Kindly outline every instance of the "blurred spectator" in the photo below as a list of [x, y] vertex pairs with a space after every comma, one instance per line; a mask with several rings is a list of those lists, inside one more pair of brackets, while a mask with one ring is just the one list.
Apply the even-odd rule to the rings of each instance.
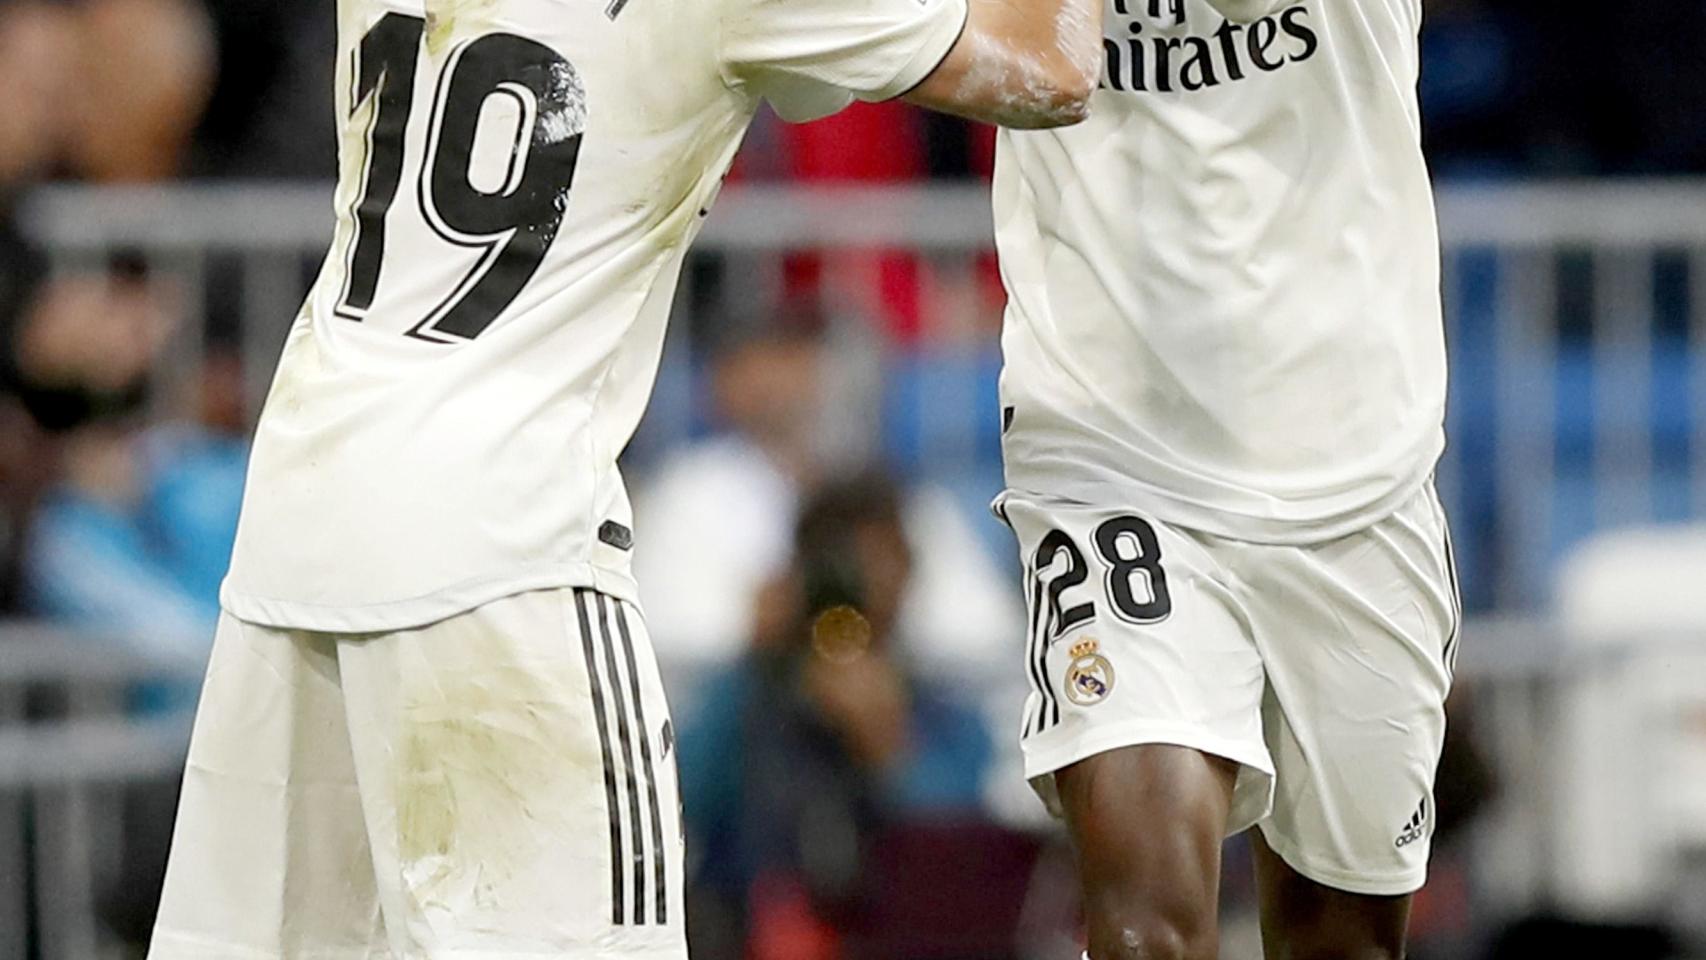
[[[822, 420], [823, 317], [795, 304], [769, 323], [727, 324], [718, 332], [709, 374], [710, 406], [720, 433], [670, 453], [636, 493], [636, 575], [643, 588], [648, 620], [666, 659], [691, 663], [726, 661], [738, 655], [754, 628], [754, 600], [761, 585], [778, 575], [789, 561], [798, 503], [821, 483], [828, 468], [818, 442]], [[909, 654], [948, 661], [972, 673], [1006, 667], [1005, 645], [1023, 616], [1007, 580], [951, 495], [923, 486], [907, 495], [903, 512], [918, 562], [901, 615], [903, 638], [926, 642]]]
[[787, 561], [799, 490], [816, 484], [821, 455], [814, 445], [820, 353], [812, 333], [790, 327], [723, 346], [710, 364], [710, 408], [723, 433], [672, 451], [635, 494], [635, 526], [641, 541], [634, 562], [653, 633], [667, 640], [664, 655], [696, 662], [731, 658], [752, 630], [752, 602], [763, 582], [780, 573]]
[[[1607, 165], [1622, 171], [1645, 173], [1675, 173], [1706, 170], [1706, 60], [1700, 53], [1706, 46], [1706, 5], [1696, 0], [1623, 0], [1617, 7], [1615, 16], [1600, 19], [1597, 7], [1584, 6], [1581, 16], [1568, 17], [1584, 35], [1606, 35], [1615, 53], [1608, 70], [1579, 70], [1579, 74], [1614, 78], [1624, 101], [1619, 107], [1630, 113], [1628, 152], [1616, 151]], [[1545, 15], [1557, 16], [1548, 4]]]
[[12, 613], [18, 608], [21, 553], [26, 519], [48, 477], [43, 450], [45, 439], [35, 417], [31, 416], [24, 403], [10, 347], [20, 317], [33, 308], [44, 275], [39, 257], [0, 222], [0, 613]]
[[153, 428], [144, 416], [147, 383], [179, 312], [160, 284], [144, 277], [139, 263], [117, 260], [114, 268], [48, 276], [44, 259], [24, 242], [11, 220], [15, 202], [39, 176], [60, 172], [103, 181], [153, 180], [178, 173], [214, 78], [210, 26], [199, 0], [84, 0], [60, 5], [26, 0], [0, 5], [0, 419], [11, 425], [0, 454], [5, 603], [84, 627], [134, 635], [139, 642], [204, 643], [217, 609], [217, 581], [233, 526], [243, 446], [187, 427]]
[[1706, 107], [1706, 63], [1697, 53], [1706, 39], [1706, 4], [1673, 0], [1629, 0], [1612, 8], [1584, 2], [1559, 3], [1548, 0], [1435, 0], [1426, 10], [1423, 52], [1422, 93], [1430, 162], [1446, 174], [1564, 175], [1706, 171], [1706, 125], [1699, 120]]
[[333, 97], [337, 12], [334, 0], [217, 0], [208, 5], [217, 45], [219, 80], [196, 135], [197, 145], [193, 166], [196, 176], [330, 179], [336, 171]]
[[[199, 473], [218, 472], [212, 439], [191, 439], [184, 428], [151, 431], [144, 416], [147, 376], [173, 329], [174, 309], [159, 284], [130, 269], [62, 277], [44, 285], [19, 314], [9, 340], [13, 381], [35, 419], [52, 434], [59, 468], [32, 521], [25, 561], [26, 601], [35, 611], [74, 625], [137, 635], [138, 642], [205, 642], [217, 613], [217, 598], [205, 572], [229, 541], [234, 505]], [[195, 508], [185, 509], [181, 490], [198, 486]]]
[[60, 440], [62, 478], [44, 499], [33, 522], [25, 557], [26, 601], [33, 611], [60, 623], [152, 641], [193, 642], [210, 633], [215, 617], [176, 577], [151, 543], [145, 506], [147, 481], [140, 451], [143, 421], [139, 415], [107, 419], [72, 430]]
[[66, 108], [68, 68], [76, 43], [75, 18], [63, 8], [43, 2], [0, 3], [0, 613], [14, 612], [18, 606], [21, 550], [27, 517], [47, 477], [41, 432], [23, 405], [10, 356], [12, 336], [21, 316], [37, 299], [46, 269], [42, 259], [21, 237], [13, 220], [15, 204], [27, 186], [53, 166], [61, 148], [62, 118]]
[[1510, 171], [1527, 151], [1531, 127], [1524, 118], [1535, 106], [1523, 100], [1528, 95], [1515, 59], [1523, 33], [1520, 19], [1479, 0], [1439, 0], [1427, 8], [1423, 37], [1424, 68], [1420, 84], [1430, 157], [1436, 168], [1459, 174]]
[[26, 520], [42, 485], [44, 472], [40, 469], [43, 440], [34, 421], [14, 398], [0, 395], [0, 616], [16, 612], [19, 606], [19, 587], [22, 545]]
[[901, 602], [913, 567], [896, 490], [878, 478], [832, 482], [806, 505], [796, 528], [794, 563], [766, 588], [751, 651], [712, 683], [701, 710], [682, 724], [680, 755], [687, 821], [696, 860], [694, 933], [697, 955], [710, 958], [751, 956], [760, 960], [813, 960], [841, 955], [839, 946], [867, 897], [869, 842], [885, 825], [977, 810], [991, 747], [980, 717], [959, 703], [951, 679], [913, 675], [893, 646]]
[[[92, 632], [115, 635], [177, 661], [204, 656], [217, 612], [217, 586], [233, 534], [242, 479], [244, 444], [236, 435], [190, 424], [150, 426], [147, 382], [175, 325], [176, 300], [138, 264], [121, 259], [103, 270], [47, 274], [40, 257], [20, 242], [0, 264], [0, 493], [4, 493], [0, 544], [7, 552], [7, 613], [17, 609]], [[122, 794], [126, 821], [119, 873], [94, 891], [109, 929], [136, 946], [146, 943], [166, 856], [177, 785], [167, 782], [126, 785]], [[133, 691], [132, 708], [146, 712], [181, 709], [194, 703], [194, 683], [150, 685]]]
[[214, 78], [214, 46], [207, 15], [196, 0], [81, 0], [79, 57], [75, 60], [78, 95], [69, 100], [71, 121], [67, 147], [69, 170], [92, 181], [151, 181], [180, 173], [189, 143], [211, 91]]
[[121, 262], [105, 272], [67, 274], [48, 280], [25, 273], [16, 288], [16, 308], [4, 327], [4, 381], [45, 437], [41, 449], [52, 453], [53, 472], [30, 483], [34, 508], [21, 561], [22, 598], [27, 609], [66, 624], [124, 636], [144, 648], [173, 655], [199, 655], [209, 641], [217, 612], [217, 586], [234, 531], [242, 480], [243, 444], [235, 435], [208, 431], [195, 423], [151, 426], [145, 415], [148, 377], [174, 327], [177, 308], [161, 282], [148, 278], [137, 265]]
[[171, 318], [152, 288], [127, 266], [129, 274], [88, 271], [68, 274], [48, 280], [39, 275], [40, 266], [19, 306], [6, 344], [12, 379], [36, 417], [49, 429], [66, 431], [107, 413], [139, 406], [145, 379], [171, 332]]
[[[77, 29], [75, 16], [62, 7], [35, 0], [0, 3], [0, 220], [4, 220], [13, 194], [22, 186], [51, 169], [62, 147], [63, 117], [71, 107], [70, 66], [76, 59]], [[0, 248], [0, 259], [9, 255]]]
[[730, 335], [711, 360], [708, 385], [714, 420], [725, 430], [706, 440], [673, 451], [636, 493], [636, 577], [644, 586], [648, 621], [657, 636], [667, 638], [667, 655], [697, 662], [731, 658], [751, 631], [751, 601], [763, 582], [781, 571], [787, 561], [799, 490], [818, 482], [820, 451], [814, 448], [820, 357], [814, 320], [801, 317], [781, 320], [773, 332], [738, 337]]
[[27, 598], [34, 610], [57, 621], [117, 633], [165, 653], [199, 656], [204, 652], [218, 614], [218, 588], [227, 565], [240, 499], [245, 450], [241, 441], [182, 425], [146, 428], [140, 416], [90, 424], [67, 435], [62, 442], [64, 478], [45, 497], [33, 526], [26, 558]]
[[6, 217], [11, 198], [37, 178], [61, 173], [100, 182], [158, 180], [180, 173], [195, 130], [215, 83], [215, 48], [210, 22], [199, 0], [78, 0], [74, 3], [13, 0], [0, 4], [0, 218]]

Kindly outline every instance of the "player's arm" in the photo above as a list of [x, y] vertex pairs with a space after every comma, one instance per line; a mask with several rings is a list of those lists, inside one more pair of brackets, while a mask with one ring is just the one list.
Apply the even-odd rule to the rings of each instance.
[[[1102, 0], [970, 0], [965, 28], [939, 65], [904, 98], [919, 106], [1010, 127], [1041, 128], [1074, 124], [1086, 118], [1090, 96], [1096, 89], [1102, 58]], [[1214, 0], [1218, 4], [1251, 0]]]
[[766, 98], [786, 120], [801, 121], [833, 113], [851, 100], [880, 101], [902, 97], [921, 106], [1010, 126], [1031, 127], [1059, 126], [1082, 120], [1099, 75], [1102, 50], [1100, 31], [1103, 0], [709, 0], [724, 4], [721, 45], [725, 77], [731, 84]]

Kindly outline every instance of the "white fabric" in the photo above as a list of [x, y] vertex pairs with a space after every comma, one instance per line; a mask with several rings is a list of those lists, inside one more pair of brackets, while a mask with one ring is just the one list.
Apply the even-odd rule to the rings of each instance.
[[777, 469], [760, 449], [735, 437], [720, 437], [674, 452], [635, 494], [636, 529], [642, 541], [633, 560], [648, 617], [665, 648], [667, 660], [700, 665], [739, 657], [751, 640], [756, 596], [766, 583], [783, 572], [791, 556], [798, 495], [792, 479]]
[[[633, 560], [648, 618], [669, 666], [686, 666], [730, 659], [743, 653], [752, 638], [755, 596], [765, 583], [783, 572], [791, 559], [800, 496], [792, 480], [776, 468], [762, 450], [737, 436], [724, 436], [679, 450], [635, 493], [635, 527], [641, 543]], [[915, 562], [900, 613], [899, 632], [913, 661], [965, 676], [996, 668], [1016, 637], [1023, 611], [991, 554], [950, 492], [927, 484], [908, 491], [904, 519]]]
[[[1114, 518], [1138, 516], [1133, 510], [1006, 496], [999, 505], [1018, 535], [1033, 607], [1027, 671], [1032, 685], [1023, 724], [1026, 773], [1046, 802], [1058, 810], [1052, 773], [1100, 752], [1146, 743], [1176, 743], [1240, 763], [1228, 833], [1259, 825], [1272, 848], [1303, 876], [1354, 893], [1388, 895], [1412, 892], [1423, 884], [1434, 821], [1432, 787], [1444, 736], [1444, 712], [1459, 615], [1443, 514], [1429, 486], [1392, 515], [1366, 530], [1315, 545], [1263, 545], [1198, 533], [1140, 517], [1155, 533], [1155, 573], [1128, 573], [1132, 599], [1156, 607], [1144, 623], [1121, 614], [1112, 598], [1116, 572], [1095, 546], [1095, 531]], [[1054, 617], [1049, 596], [1067, 575], [1070, 550], [1042, 548], [1052, 531], [1059, 531], [1082, 556], [1083, 582], [1060, 588], [1059, 607], [1068, 612], [1088, 603], [1088, 617], [1058, 633], [1058, 623], [1085, 615]], [[1098, 655], [1107, 669], [1089, 674], [1106, 689], [1074, 687]], [[1135, 541], [1118, 545], [1123, 559], [1138, 555]]]
[[[576, 584], [630, 599], [636, 594], [624, 548], [598, 538], [606, 522], [629, 526], [629, 507], [615, 462], [647, 404], [678, 271], [761, 96], [804, 98], [788, 110], [800, 118], [840, 106], [830, 87], [867, 97], [884, 97], [917, 83], [949, 50], [965, 20], [965, 0], [724, 0], [683, 5], [649, 0], [565, 4], [548, 0], [490, 0], [484, 3], [341, 0], [337, 108], [342, 130], [337, 229], [331, 253], [289, 338], [259, 426], [232, 570], [221, 596], [226, 608], [249, 622], [337, 631], [387, 630], [431, 622], [520, 590]], [[361, 310], [351, 301], [359, 242], [357, 202], [374, 205], [387, 158], [385, 123], [401, 117], [408, 105], [395, 198], [383, 222], [384, 251], [371, 304]], [[499, 253], [550, 233], [503, 206], [530, 196], [529, 217], [562, 219], [535, 270], [508, 305], [476, 313], [492, 322], [475, 336], [451, 322], [490, 278], [528, 266], [525, 256]], [[503, 33], [562, 59], [548, 63], [495, 63], [489, 38]], [[383, 61], [380, 38], [412, 26], [422, 30], [417, 48]], [[413, 90], [357, 98], [362, 81], [390, 91], [413, 63]], [[458, 134], [450, 114], [475, 96], [478, 123]], [[570, 177], [564, 145], [579, 138]]]
[[520, 594], [426, 628], [364, 637], [277, 630], [224, 617], [217, 636], [192, 744], [160, 913], [150, 954], [151, 960], [378, 960], [535, 958], [685, 960], [678, 786], [667, 709], [643, 624], [634, 609], [587, 591], [554, 590]]
[[1244, 26], [1226, 21], [1204, 0], [1111, 0], [1105, 17], [1105, 75], [1085, 124], [1054, 131], [1003, 131], [998, 142], [994, 192], [996, 231], [1009, 298], [1001, 402], [1014, 410], [1005, 445], [1008, 485], [1018, 491], [1096, 502], [1115, 496], [1176, 524], [1240, 539], [1277, 543], [1318, 542], [1359, 529], [1401, 505], [1428, 476], [1441, 450], [1445, 376], [1435, 212], [1420, 143], [1417, 92], [1419, 0], [1302, 0]]

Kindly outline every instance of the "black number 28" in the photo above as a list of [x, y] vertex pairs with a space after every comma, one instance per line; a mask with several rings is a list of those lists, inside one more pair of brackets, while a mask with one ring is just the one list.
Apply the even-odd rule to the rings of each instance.
[[[421, 208], [433, 230], [449, 244], [482, 251], [475, 265], [407, 335], [440, 343], [471, 339], [483, 332], [518, 296], [537, 271], [562, 224], [579, 153], [585, 108], [583, 87], [573, 66], [557, 52], [535, 41], [510, 34], [488, 34], [453, 49], [439, 79], [418, 186]], [[348, 255], [348, 279], [336, 310], [340, 316], [361, 321], [374, 302], [384, 261], [387, 216], [403, 179], [405, 134], [413, 107], [415, 76], [425, 24], [422, 18], [390, 12], [378, 21], [361, 42], [355, 66], [354, 110], [373, 102], [366, 176], [355, 210], [355, 237]], [[504, 179], [496, 192], [483, 192], [470, 183], [470, 160], [483, 109], [489, 98], [511, 97], [521, 118]]]
[[[1173, 609], [1159, 541], [1151, 523], [1134, 516], [1117, 516], [1097, 525], [1091, 537], [1097, 555], [1105, 565], [1105, 591], [1117, 615], [1135, 623], [1152, 624], [1166, 619]], [[1059, 530], [1052, 530], [1041, 540], [1034, 561], [1039, 578], [1036, 600], [1047, 603], [1046, 621], [1048, 633], [1055, 637], [1095, 617], [1095, 603], [1088, 601], [1065, 608], [1062, 594], [1088, 580], [1089, 568], [1085, 557], [1071, 537]], [[1040, 580], [1042, 571], [1053, 567], [1061, 553], [1066, 556], [1066, 568], [1051, 578], [1045, 590]]]

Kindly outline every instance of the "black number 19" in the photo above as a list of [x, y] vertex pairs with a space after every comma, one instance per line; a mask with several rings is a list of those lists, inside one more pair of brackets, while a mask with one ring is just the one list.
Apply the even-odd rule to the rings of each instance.
[[[483, 251], [475, 265], [426, 316], [409, 328], [409, 336], [440, 343], [476, 338], [517, 298], [537, 271], [561, 225], [578, 158], [585, 111], [583, 88], [572, 65], [557, 52], [535, 41], [509, 34], [488, 34], [454, 49], [439, 80], [419, 183], [420, 205], [432, 229], [449, 244]], [[374, 301], [384, 261], [386, 219], [403, 178], [405, 133], [409, 125], [424, 19], [392, 12], [380, 19], [363, 39], [357, 52], [353, 110], [373, 102], [367, 166], [361, 194], [355, 206], [355, 237], [348, 256], [348, 280], [335, 312], [348, 319], [363, 320]], [[495, 192], [482, 192], [469, 181], [471, 156], [485, 102], [498, 95], [512, 99], [521, 119], [503, 182]]]

